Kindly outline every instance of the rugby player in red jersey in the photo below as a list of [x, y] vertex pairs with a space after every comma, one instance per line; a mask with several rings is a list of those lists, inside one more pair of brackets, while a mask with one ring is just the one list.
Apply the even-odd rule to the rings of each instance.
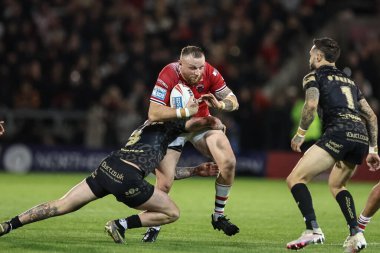
[[[233, 111], [238, 109], [239, 105], [236, 97], [232, 91], [228, 88], [221, 74], [205, 60], [205, 55], [201, 48], [194, 46], [187, 46], [182, 49], [179, 61], [171, 63], [163, 68], [158, 77], [150, 98], [150, 104], [148, 116], [151, 121], [162, 121], [192, 116], [199, 117], [206, 117], [210, 116], [209, 107], [224, 111]], [[175, 168], [179, 159], [184, 145], [186, 141], [190, 141], [196, 149], [204, 155], [212, 158], [218, 166], [220, 172], [216, 180], [215, 185], [216, 192], [215, 199], [215, 208], [211, 218], [211, 222], [214, 229], [223, 230], [226, 235], [231, 236], [239, 232], [239, 228], [230, 222], [224, 214], [224, 210], [234, 178], [235, 173], [236, 159], [228, 139], [223, 131], [215, 130], [206, 130], [188, 134], [183, 134], [170, 144], [167, 154], [160, 164], [158, 170], [156, 170], [156, 187], [168, 193], [173, 183]], [[199, 111], [194, 115], [184, 109], [170, 108], [170, 95], [171, 91], [179, 82], [190, 87], [195, 97], [199, 102]], [[147, 230], [142, 240], [144, 242], [154, 242], [159, 232], [160, 227], [152, 227]]]

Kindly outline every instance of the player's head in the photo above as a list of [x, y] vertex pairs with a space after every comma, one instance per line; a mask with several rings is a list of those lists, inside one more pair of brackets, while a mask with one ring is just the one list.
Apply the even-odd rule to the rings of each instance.
[[309, 62], [310, 66], [310, 69], [313, 70], [323, 65], [327, 62], [329, 64], [335, 64], [340, 55], [340, 48], [337, 42], [334, 40], [330, 38], [325, 37], [323, 38], [314, 39], [313, 42], [313, 46], [310, 51], [310, 58]]
[[203, 51], [201, 48], [194, 46], [187, 46], [182, 49], [179, 62], [180, 68], [180, 72], [183, 78], [191, 85], [195, 85], [201, 80], [203, 72], [204, 72], [205, 64], [205, 56]]

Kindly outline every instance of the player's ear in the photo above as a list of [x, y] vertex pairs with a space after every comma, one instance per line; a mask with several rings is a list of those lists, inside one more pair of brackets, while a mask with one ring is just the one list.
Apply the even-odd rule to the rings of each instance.
[[319, 62], [323, 60], [324, 59], [324, 55], [319, 49], [317, 52], [317, 61]]

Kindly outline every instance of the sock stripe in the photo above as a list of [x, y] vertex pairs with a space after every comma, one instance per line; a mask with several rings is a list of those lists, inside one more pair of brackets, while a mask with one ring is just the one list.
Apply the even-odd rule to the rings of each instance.
[[216, 202], [215, 203], [215, 207], [224, 208], [225, 206], [225, 204], [220, 204]]
[[365, 231], [366, 227], [371, 220], [372, 217], [366, 217], [361, 214], [360, 215], [357, 220], [358, 224], [358, 228], [363, 232]]
[[214, 197], [218, 200], [225, 201], [227, 201], [228, 197], [229, 196], [224, 197], [220, 196], [216, 196]]

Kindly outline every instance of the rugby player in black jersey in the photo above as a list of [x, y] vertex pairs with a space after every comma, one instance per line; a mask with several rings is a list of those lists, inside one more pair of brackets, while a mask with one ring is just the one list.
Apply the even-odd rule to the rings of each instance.
[[[26, 211], [6, 222], [0, 223], [0, 236], [24, 225], [67, 213], [74, 212], [90, 202], [112, 193], [117, 200], [132, 208], [144, 211], [137, 215], [133, 215], [123, 219], [114, 220], [107, 222], [105, 229], [117, 244], [125, 241], [124, 233], [126, 229], [162, 225], [176, 221], [179, 217], [179, 209], [166, 193], [153, 186], [143, 179], [157, 168], [159, 163], [165, 155], [168, 146], [180, 133], [197, 131], [208, 128], [219, 130], [224, 130], [224, 125], [216, 117], [206, 117], [204, 118], [194, 118], [163, 122], [153, 122], [147, 121], [132, 133], [125, 146], [119, 150], [113, 152], [101, 161], [99, 167], [88, 177], [68, 191], [62, 198], [38, 205]], [[202, 175], [209, 174], [204, 170], [215, 169], [215, 164], [206, 163], [193, 168], [188, 168], [181, 176], [191, 176], [195, 170], [200, 170]], [[198, 103], [193, 102], [188, 104], [187, 108], [195, 113], [198, 109]]]
[[[324, 235], [318, 224], [312, 201], [311, 195], [306, 185], [311, 179], [322, 172], [332, 168], [328, 182], [331, 193], [338, 203], [349, 227], [349, 235], [343, 245], [346, 252], [358, 252], [367, 246], [366, 241], [358, 226], [353, 198], [345, 186], [355, 171], [358, 165], [361, 164], [370, 147], [371, 152], [377, 145], [377, 120], [373, 111], [354, 82], [343, 72], [336, 68], [335, 64], [340, 54], [339, 44], [331, 38], [314, 39], [309, 61], [311, 72], [303, 78], [303, 87], [305, 91], [305, 101], [298, 130], [291, 142], [292, 150], [299, 152], [308, 128], [312, 122], [317, 111], [322, 120], [323, 134], [316, 144], [307, 150], [287, 178], [287, 184], [301, 212], [306, 224], [306, 229], [299, 238], [287, 244], [287, 248], [297, 250], [311, 244], [323, 243], [325, 239]], [[366, 163], [371, 167], [378, 165], [379, 157], [375, 154], [368, 154]]]

